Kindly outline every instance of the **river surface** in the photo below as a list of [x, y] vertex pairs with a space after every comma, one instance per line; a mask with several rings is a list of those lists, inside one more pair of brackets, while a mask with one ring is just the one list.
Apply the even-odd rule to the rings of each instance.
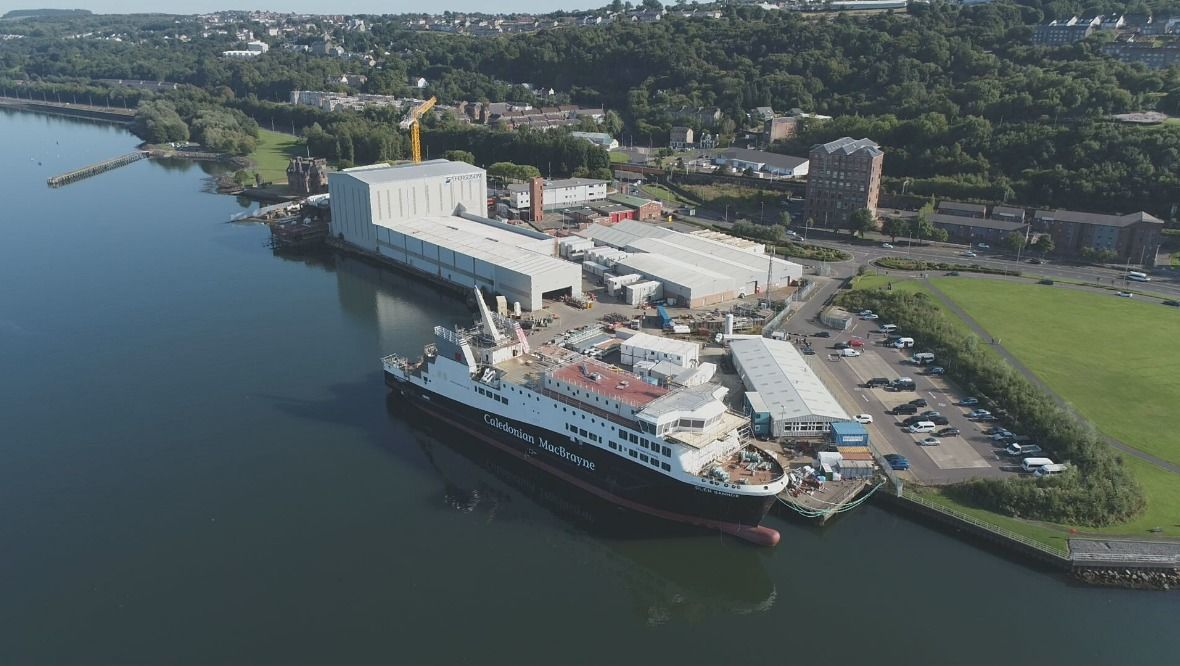
[[470, 316], [462, 300], [400, 275], [334, 255], [284, 259], [267, 248], [265, 227], [226, 223], [244, 204], [207, 191], [203, 167], [140, 162], [58, 189], [47, 188], [46, 177], [131, 150], [137, 140], [119, 127], [0, 110], [0, 589], [0, 663], [587, 663], [801, 663], [1160, 664], [1180, 661], [1180, 594], [1082, 588], [869, 505], [820, 530], [773, 515], [766, 522], [783, 533], [781, 546], [765, 551], [725, 538], [627, 518], [464, 440], [446, 425], [407, 415], [383, 386], [378, 358], [389, 352], [418, 354], [434, 324], [468, 323]]

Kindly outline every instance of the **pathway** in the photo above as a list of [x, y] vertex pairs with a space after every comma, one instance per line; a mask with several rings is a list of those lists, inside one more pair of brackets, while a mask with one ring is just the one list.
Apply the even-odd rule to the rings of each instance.
[[[985, 341], [994, 339], [983, 327], [944, 293], [927, 280], [924, 284], [931, 294], [936, 298], [951, 312], [963, 320], [980, 339]], [[1061, 406], [1068, 408], [1067, 402], [1049, 387], [1032, 371], [1000, 344], [996, 344], [991, 347], [1014, 368], [1035, 385], [1041, 388]], [[1114, 448], [1161, 468], [1176, 474], [1180, 474], [1180, 466], [1130, 446], [1124, 442], [1104, 434], [1100, 435]]]

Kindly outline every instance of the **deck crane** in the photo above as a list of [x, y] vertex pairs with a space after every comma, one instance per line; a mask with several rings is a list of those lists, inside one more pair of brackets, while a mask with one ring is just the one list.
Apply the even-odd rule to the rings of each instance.
[[433, 107], [438, 100], [433, 96], [414, 107], [409, 111], [405, 119], [401, 121], [399, 125], [403, 129], [409, 129], [411, 136], [411, 153], [413, 162], [418, 163], [422, 162], [420, 132], [420, 118]]

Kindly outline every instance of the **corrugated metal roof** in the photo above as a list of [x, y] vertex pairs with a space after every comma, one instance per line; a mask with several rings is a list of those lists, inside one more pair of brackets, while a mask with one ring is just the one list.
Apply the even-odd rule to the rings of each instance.
[[343, 174], [369, 184], [381, 184], [425, 179], [449, 176], [461, 176], [473, 174], [482, 178], [484, 174], [483, 170], [466, 163], [439, 159], [415, 164], [403, 164], [391, 166], [375, 166], [337, 172], [337, 176]]
[[791, 343], [763, 338], [731, 340], [730, 347], [736, 365], [745, 377], [747, 390], [757, 392], [766, 403], [773, 418], [777, 420], [806, 419], [812, 417], [842, 421], [850, 420], [848, 415], [808, 365], [802, 355]]
[[536, 249], [543, 242], [511, 231], [475, 222], [456, 216], [432, 216], [395, 221], [379, 225], [420, 240], [525, 274], [535, 277], [565, 273], [580, 282], [581, 270], [576, 264], [544, 254]]

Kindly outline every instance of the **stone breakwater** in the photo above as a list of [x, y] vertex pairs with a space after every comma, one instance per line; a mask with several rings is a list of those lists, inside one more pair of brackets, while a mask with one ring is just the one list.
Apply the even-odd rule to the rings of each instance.
[[1120, 568], [1084, 568], [1073, 571], [1074, 577], [1083, 582], [1092, 585], [1166, 591], [1180, 588], [1180, 569], [1142, 569]]

